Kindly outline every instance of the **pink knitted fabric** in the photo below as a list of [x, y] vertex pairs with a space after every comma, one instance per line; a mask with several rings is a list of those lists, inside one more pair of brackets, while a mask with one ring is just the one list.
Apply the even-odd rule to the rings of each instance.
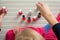
[[45, 32], [44, 28], [40, 28], [41, 32], [40, 32], [45, 39], [46, 40], [57, 40], [57, 38], [53, 31], [52, 32], [52, 28], [49, 29], [48, 33]]
[[[44, 27], [42, 28], [40, 28], [28, 27], [31, 28], [40, 34], [46, 39], [44, 40], [58, 40], [56, 36], [52, 30], [52, 28], [49, 29], [48, 33], [45, 32]], [[15, 35], [13, 31], [14, 30], [9, 30], [6, 34], [6, 39], [4, 40], [14, 40], [15, 39]], [[56, 19], [60, 22], [60, 13], [59, 13]]]

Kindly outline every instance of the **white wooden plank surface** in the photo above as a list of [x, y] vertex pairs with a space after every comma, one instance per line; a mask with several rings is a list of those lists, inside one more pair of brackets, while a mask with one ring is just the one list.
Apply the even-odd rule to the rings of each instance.
[[[27, 14], [29, 10], [30, 9], [34, 10], [35, 6], [35, 5], [38, 1], [48, 3], [49, 6], [54, 15], [56, 16], [57, 14], [60, 10], [60, 0], [0, 0], [0, 7], [5, 6], [7, 7], [9, 11], [8, 10], [8, 14], [4, 17], [2, 24], [2, 31], [0, 33], [0, 40], [4, 40], [5, 32], [6, 34], [7, 30], [11, 29], [9, 28], [14, 28], [16, 25], [17, 20], [14, 21], [13, 18], [14, 20], [14, 17], [16, 17], [18, 10], [21, 9], [23, 10], [24, 14]], [[47, 23], [45, 19], [43, 18], [42, 17], [39, 21], [34, 24], [33, 25], [33, 26], [37, 26], [41, 27]], [[20, 20], [20, 19], [19, 18], [19, 20]], [[12, 20], [13, 20], [13, 21], [12, 21]]]

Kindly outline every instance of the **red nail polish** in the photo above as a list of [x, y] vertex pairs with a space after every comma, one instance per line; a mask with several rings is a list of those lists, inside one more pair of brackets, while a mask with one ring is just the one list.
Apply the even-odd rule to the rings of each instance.
[[23, 14], [22, 10], [19, 10], [18, 15], [22, 15]]
[[26, 19], [25, 15], [22, 15], [22, 21], [25, 21]]
[[31, 18], [29, 16], [27, 22], [30, 23], [31, 23]]
[[32, 21], [36, 21], [37, 19], [37, 17], [35, 15], [32, 19]]

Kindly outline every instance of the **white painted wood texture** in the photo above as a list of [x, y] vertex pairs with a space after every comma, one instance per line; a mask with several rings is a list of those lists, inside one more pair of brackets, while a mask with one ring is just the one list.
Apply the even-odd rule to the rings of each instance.
[[[2, 31], [0, 33], [0, 40], [4, 40], [5, 36], [5, 34], [7, 31], [8, 30], [15, 27], [17, 24], [16, 22], [19, 22], [17, 21], [21, 19], [20, 17], [18, 20], [14, 20], [14, 19], [16, 16], [19, 9], [23, 9], [22, 10], [26, 16], [27, 12], [28, 14], [29, 9], [30, 9], [34, 10], [36, 6], [35, 5], [36, 3], [40, 1], [41, 2], [49, 3], [48, 4], [49, 6], [51, 11], [52, 11], [55, 16], [56, 17], [60, 10], [60, 0], [0, 0], [0, 7], [6, 6], [8, 9], [8, 13], [4, 18], [2, 24]], [[45, 19], [42, 17], [39, 21], [34, 24], [33, 25], [33, 26], [40, 27], [41, 27], [47, 23]], [[48, 12], [48, 11], [47, 10], [47, 12]], [[20, 23], [20, 25], [21, 25], [21, 24]]]

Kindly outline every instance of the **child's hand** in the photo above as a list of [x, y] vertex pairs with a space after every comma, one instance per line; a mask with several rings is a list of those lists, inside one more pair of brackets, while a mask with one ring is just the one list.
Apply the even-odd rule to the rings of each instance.
[[42, 16], [47, 16], [45, 15], [49, 16], [47, 15], [52, 15], [50, 10], [47, 4], [39, 2], [35, 5], [37, 6], [37, 10], [39, 10], [40, 11]]
[[18, 26], [13, 29], [13, 30], [15, 34], [19, 33], [20, 31], [20, 26], [19, 28]]
[[1, 8], [0, 9], [0, 15], [4, 14], [4, 17], [6, 15], [8, 10], [6, 9], [8, 8], [3, 8], [5, 7]]
[[49, 24], [50, 22], [51, 26], [55, 25], [57, 22], [58, 24], [58, 22], [50, 10], [47, 4], [39, 2], [35, 5], [37, 5], [37, 10], [39, 10], [41, 14], [48, 22]]
[[6, 9], [8, 8], [2, 7], [4, 8], [0, 8], [0, 20], [6, 15], [8, 10]]
[[18, 26], [13, 29], [13, 30], [16, 35], [18, 33], [21, 32], [27, 28], [23, 28], [19, 26]]

